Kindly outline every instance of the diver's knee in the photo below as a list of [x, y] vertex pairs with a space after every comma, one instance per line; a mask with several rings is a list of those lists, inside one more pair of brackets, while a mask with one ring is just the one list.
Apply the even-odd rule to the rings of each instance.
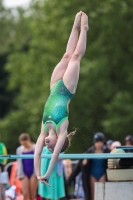
[[76, 52], [75, 51], [72, 55], [71, 60], [80, 60], [81, 56], [80, 53]]
[[66, 52], [63, 56], [63, 59], [71, 59], [72, 55], [70, 52]]

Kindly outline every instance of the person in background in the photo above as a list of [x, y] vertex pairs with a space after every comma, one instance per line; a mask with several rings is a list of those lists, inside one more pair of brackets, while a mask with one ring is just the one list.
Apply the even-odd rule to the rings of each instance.
[[[0, 183], [0, 200], [4, 200], [5, 198], [5, 184], [4, 183]], [[0, 141], [0, 155], [7, 155], [7, 150], [5, 144]], [[4, 171], [4, 166], [6, 165], [7, 161], [7, 159], [4, 159], [0, 158], [0, 173]]]
[[112, 140], [108, 140], [106, 143], [108, 149], [111, 150], [111, 146], [114, 141]]
[[133, 144], [133, 137], [131, 135], [127, 135], [125, 138], [124, 145], [127, 146], [132, 146]]
[[80, 172], [76, 177], [75, 182], [74, 197], [77, 199], [84, 199], [85, 196], [83, 188], [82, 173]]
[[118, 141], [114, 141], [111, 145], [111, 150], [112, 150], [117, 147], [121, 146], [121, 143]]
[[63, 166], [64, 176], [65, 190], [66, 195], [66, 199], [70, 199], [71, 198], [69, 194], [67, 183], [67, 180], [72, 172], [72, 160], [70, 159], [65, 159], [61, 162], [63, 162]]
[[10, 182], [10, 186], [15, 186], [16, 187], [15, 191], [16, 190], [17, 197], [18, 195], [20, 198], [22, 191], [21, 181], [18, 179], [17, 175], [17, 171], [18, 163], [16, 160], [15, 162], [13, 162], [11, 170], [10, 179], [9, 184]]
[[[7, 150], [5, 144], [0, 141], [0, 155], [7, 155]], [[4, 159], [0, 158], [0, 167], [2, 172], [4, 169], [5, 164], [6, 166], [7, 160], [8, 159]], [[1, 138], [0, 137], [0, 139], [1, 139]]]
[[[133, 137], [131, 135], [127, 135], [125, 138], [124, 143], [125, 146], [132, 146], [133, 144]], [[131, 153], [132, 151], [133, 153], [133, 149], [128, 149], [124, 151]]]
[[[82, 173], [83, 188], [84, 190], [85, 196], [85, 200], [94, 200], [94, 186], [95, 182], [102, 182], [106, 181], [106, 177], [107, 161], [106, 159], [83, 159], [85, 160], [80, 160], [73, 171], [68, 180], [67, 182], [68, 186], [81, 171]], [[99, 132], [98, 132], [94, 135], [93, 142], [93, 146], [88, 149], [85, 153], [109, 153], [110, 151], [105, 144], [105, 138], [103, 133]]]
[[71, 160], [69, 159], [64, 159], [63, 161], [64, 171], [65, 179], [67, 180], [72, 172], [72, 167]]
[[[33, 159], [18, 159], [17, 175], [20, 180], [21, 180], [22, 186], [22, 191], [24, 198], [24, 200], [28, 200], [35, 199], [37, 187], [38, 183], [37, 178], [35, 174], [34, 167], [34, 163]], [[22, 133], [19, 137], [19, 141], [21, 145], [21, 146], [18, 147], [16, 151], [16, 154], [19, 155], [23, 154], [24, 155], [30, 154], [34, 154], [35, 146], [35, 145], [31, 140], [30, 135], [26, 133]]]
[[[60, 199], [64, 197], [65, 197], [65, 191], [64, 180], [63, 169], [63, 165], [62, 160], [58, 160], [57, 163], [54, 168], [50, 177], [49, 182], [51, 186], [52, 187], [46, 187], [48, 186], [43, 183], [42, 184], [39, 180], [38, 193], [42, 198], [56, 200]], [[41, 166], [41, 174], [43, 174], [47, 171], [47, 167], [49, 166], [50, 159], [42, 159]], [[43, 149], [42, 154], [52, 154], [52, 152], [50, 152], [46, 146]]]
[[[90, 186], [91, 200], [94, 200], [94, 186], [95, 182], [105, 182], [106, 180], [106, 174], [107, 164], [107, 160], [105, 159], [92, 159], [87, 163], [89, 164], [88, 168], [90, 171]], [[95, 134], [93, 140], [94, 146], [92, 147], [88, 150], [88, 153], [107, 153], [110, 151], [107, 149], [105, 149], [105, 144], [104, 146], [105, 140], [105, 138], [103, 133], [99, 132]]]

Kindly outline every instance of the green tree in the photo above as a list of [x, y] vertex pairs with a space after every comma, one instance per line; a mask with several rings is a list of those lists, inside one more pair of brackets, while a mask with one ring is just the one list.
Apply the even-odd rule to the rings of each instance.
[[[1, 46], [0, 51], [0, 118], [4, 117], [10, 108], [10, 103], [12, 99], [12, 95], [11, 97], [10, 94], [11, 93], [7, 90], [8, 80], [8, 73], [5, 69], [4, 67], [7, 61], [7, 58], [8, 56], [11, 52], [13, 39], [12, 34], [13, 28], [12, 30], [13, 22], [12, 24], [13, 17], [10, 9], [5, 9], [3, 5], [2, 0], [0, 0], [0, 30], [1, 28], [0, 35], [0, 42]], [[10, 96], [10, 98], [8, 97]]]

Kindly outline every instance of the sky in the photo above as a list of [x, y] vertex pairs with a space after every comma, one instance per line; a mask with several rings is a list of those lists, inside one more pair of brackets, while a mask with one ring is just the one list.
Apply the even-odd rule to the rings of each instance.
[[13, 8], [19, 6], [23, 6], [24, 7], [28, 5], [31, 0], [3, 0], [4, 5], [9, 8]]

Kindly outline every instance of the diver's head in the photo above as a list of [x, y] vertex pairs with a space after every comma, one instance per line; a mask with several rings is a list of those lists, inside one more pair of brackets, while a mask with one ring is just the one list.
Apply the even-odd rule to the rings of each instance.
[[[53, 153], [55, 147], [58, 139], [56, 136], [57, 135], [49, 135], [49, 136], [45, 138], [45, 144], [47, 147], [49, 151]], [[67, 135], [66, 139], [62, 148], [61, 151], [62, 152], [66, 151], [70, 145], [70, 141], [71, 137], [75, 134], [76, 130]]]
[[56, 135], [50, 135], [46, 137], [45, 140], [45, 144], [50, 152], [53, 152], [56, 144], [57, 143], [57, 139], [58, 139]]

